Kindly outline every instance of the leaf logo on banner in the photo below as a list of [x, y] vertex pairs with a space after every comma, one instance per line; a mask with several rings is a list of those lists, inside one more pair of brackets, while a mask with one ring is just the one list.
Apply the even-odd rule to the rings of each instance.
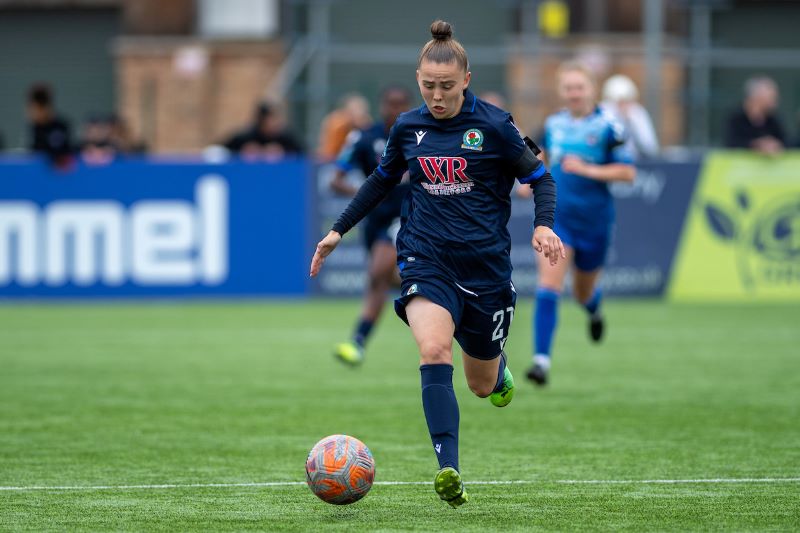
[[779, 262], [784, 261], [800, 265], [800, 196], [777, 206], [764, 214], [758, 219], [754, 229], [752, 243], [754, 250], [766, 259]]
[[714, 236], [733, 245], [743, 285], [748, 288], [754, 288], [758, 285], [791, 285], [800, 281], [800, 196], [783, 197], [772, 201], [763, 206], [754, 213], [748, 213], [752, 206], [749, 196], [743, 191], [739, 191], [734, 194], [734, 201], [728, 209], [708, 200], [702, 207], [708, 227]]
[[705, 206], [704, 210], [708, 224], [716, 236], [724, 240], [732, 240], [736, 237], [737, 229], [735, 220], [721, 208], [709, 202]]
[[740, 208], [743, 210], [749, 209], [750, 203], [749, 198], [745, 191], [739, 191], [736, 196], [736, 198]]
[[[709, 201], [704, 205], [704, 212], [707, 223], [711, 231], [716, 237], [733, 245], [737, 259], [742, 281], [745, 287], [753, 287], [753, 280], [747, 267], [747, 246], [743, 241], [737, 242], [740, 235], [747, 232], [744, 226], [745, 211], [749, 206], [749, 198], [743, 191], [739, 191], [736, 195], [734, 207], [732, 212]], [[736, 206], [741, 210], [737, 214]], [[741, 213], [741, 219], [736, 218]]]

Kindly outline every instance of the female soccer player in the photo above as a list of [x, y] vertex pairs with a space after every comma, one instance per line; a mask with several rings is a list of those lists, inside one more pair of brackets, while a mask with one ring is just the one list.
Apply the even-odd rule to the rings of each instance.
[[[411, 185], [404, 182], [393, 190], [367, 217], [362, 229], [365, 246], [369, 255], [368, 280], [360, 315], [350, 341], [339, 344], [335, 347], [334, 355], [343, 362], [352, 365], [363, 363], [365, 346], [375, 324], [380, 317], [390, 289], [396, 278], [396, 253], [391, 228], [401, 216], [401, 205]], [[345, 180], [345, 175], [354, 168], [358, 168], [368, 177], [378, 165], [390, 130], [399, 115], [409, 109], [412, 97], [406, 88], [399, 86], [390, 86], [382, 90], [380, 108], [382, 122], [364, 130], [355, 132], [355, 137], [345, 147], [337, 162], [337, 171], [330, 187], [340, 195], [354, 196], [357, 190]]]
[[557, 307], [567, 268], [573, 263], [573, 288], [575, 296], [588, 313], [590, 338], [597, 343], [603, 336], [604, 322], [600, 310], [601, 294], [596, 285], [610, 242], [614, 217], [614, 205], [607, 183], [615, 181], [632, 182], [636, 173], [624, 145], [625, 138], [621, 126], [595, 103], [595, 87], [590, 72], [578, 63], [568, 62], [560, 67], [557, 78], [559, 94], [566, 107], [545, 120], [544, 149], [558, 187], [559, 200], [555, 218], [555, 230], [562, 239], [566, 249], [567, 260], [556, 264], [539, 259], [539, 280], [533, 324], [535, 351], [533, 365], [528, 372], [528, 378], [540, 385], [546, 385], [550, 366], [551, 344], [557, 321]]
[[509, 114], [476, 98], [468, 89], [471, 75], [465, 50], [452, 36], [451, 24], [438, 20], [431, 25], [432, 39], [421, 49], [416, 77], [425, 105], [400, 116], [391, 131], [380, 165], [364, 184], [315, 251], [309, 274], [314, 277], [344, 234], [386, 196], [408, 169], [412, 185], [405, 216], [397, 239], [398, 265], [401, 271], [401, 297], [395, 301], [395, 311], [409, 325], [419, 350], [423, 409], [440, 468], [433, 483], [438, 496], [455, 508], [467, 501], [459, 469], [458, 456], [459, 409], [453, 389], [452, 339], [456, 338], [462, 349], [464, 370], [469, 387], [478, 397], [489, 397], [494, 405], [503, 407], [513, 399], [514, 383], [502, 352], [513, 315], [516, 296], [511, 280], [510, 239], [506, 226], [510, 213], [510, 194], [515, 177], [533, 188], [536, 202], [532, 246], [554, 265], [565, 255], [561, 242], [552, 229], [556, 190], [552, 178], [521, 137]]

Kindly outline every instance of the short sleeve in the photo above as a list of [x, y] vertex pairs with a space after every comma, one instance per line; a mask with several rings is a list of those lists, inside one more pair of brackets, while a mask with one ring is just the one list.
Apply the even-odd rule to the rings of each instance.
[[610, 118], [608, 123], [607, 134], [607, 160], [611, 163], [615, 163], [632, 164], [634, 159], [627, 142], [627, 134], [623, 125], [617, 119]]
[[526, 147], [524, 140], [524, 136], [515, 124], [511, 115], [506, 113], [505, 118], [500, 127], [500, 136], [501, 140], [500, 147], [500, 155], [502, 160], [508, 164], [514, 164], [520, 157]]
[[397, 120], [391, 129], [379, 164], [375, 172], [382, 177], [388, 179], [400, 179], [407, 169], [407, 163], [403, 154], [402, 147], [402, 126], [400, 120]]

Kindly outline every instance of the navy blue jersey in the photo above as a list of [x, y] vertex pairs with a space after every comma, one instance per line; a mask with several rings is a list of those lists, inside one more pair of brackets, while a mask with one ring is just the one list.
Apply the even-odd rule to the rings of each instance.
[[[337, 167], [346, 173], [358, 168], [366, 177], [374, 172], [379, 163], [387, 142], [388, 133], [384, 124], [375, 124], [366, 129], [352, 132], [336, 163]], [[389, 226], [394, 219], [400, 216], [402, 203], [410, 187], [408, 183], [401, 183], [391, 191], [387, 197], [368, 215], [370, 222], [379, 226]]]
[[539, 161], [528, 176], [515, 176], [511, 169], [526, 149], [523, 139], [508, 113], [477, 98], [467, 90], [461, 112], [451, 119], [435, 119], [425, 105], [401, 115], [391, 131], [377, 174], [387, 180], [397, 180], [407, 169], [410, 175], [411, 193], [397, 242], [398, 262], [424, 261], [436, 264], [442, 273], [465, 288], [477, 291], [496, 287], [511, 280], [510, 239], [507, 227], [511, 206], [510, 194], [516, 177], [523, 183], [530, 183], [546, 173], [545, 167]]

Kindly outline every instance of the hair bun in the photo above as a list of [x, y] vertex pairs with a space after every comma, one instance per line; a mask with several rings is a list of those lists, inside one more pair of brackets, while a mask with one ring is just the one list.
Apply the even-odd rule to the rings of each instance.
[[452, 27], [447, 21], [437, 20], [433, 22], [430, 29], [433, 40], [438, 41], [447, 41], [453, 38], [453, 34]]

